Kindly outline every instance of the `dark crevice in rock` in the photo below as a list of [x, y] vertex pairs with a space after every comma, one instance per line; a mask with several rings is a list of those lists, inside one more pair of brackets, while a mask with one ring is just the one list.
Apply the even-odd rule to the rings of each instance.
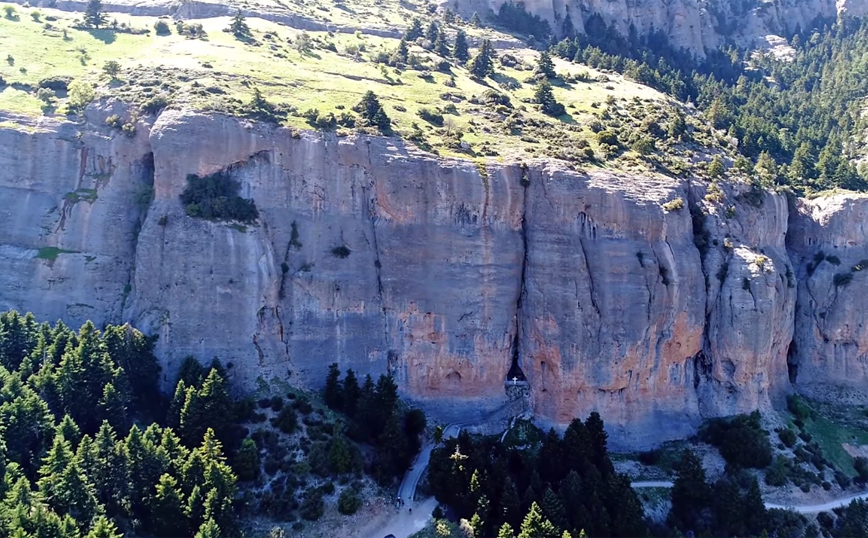
[[798, 371], [799, 366], [798, 361], [797, 347], [794, 337], [790, 343], [787, 353], [787, 363], [788, 375], [790, 383], [793, 384], [797, 383]]
[[522, 205], [522, 210], [520, 234], [521, 234], [523, 254], [518, 294], [516, 302], [515, 317], [515, 329], [513, 338], [512, 349], [511, 366], [507, 373], [507, 381], [514, 379], [525, 381], [526, 377], [521, 367], [520, 347], [521, 337], [523, 300], [526, 293], [526, 283], [528, 260], [527, 214], [528, 194], [527, 185], [524, 185]]
[[[384, 287], [382, 279], [382, 266], [378, 241], [377, 230], [377, 217], [375, 209], [377, 205], [377, 201], [375, 196], [369, 196], [369, 191], [366, 185], [362, 185], [362, 191], [365, 199], [368, 200], [368, 214], [370, 225], [371, 239], [369, 243], [373, 251], [375, 272], [377, 283], [377, 296], [381, 307], [383, 328], [383, 341], [386, 346], [389, 342], [388, 331], [387, 309], [384, 294]], [[389, 350], [387, 354], [387, 367], [390, 374], [396, 366], [397, 368], [398, 358], [397, 350]]]
[[127, 283], [124, 287], [120, 311], [123, 315], [129, 295], [135, 282], [136, 264], [139, 236], [148, 214], [148, 212], [153, 201], [155, 174], [154, 156], [152, 152], [144, 155], [139, 164], [140, 168], [141, 186], [140, 200], [136, 200], [140, 212], [132, 236], [131, 248], [132, 254], [132, 259], [129, 270]]
[[713, 311], [713, 306], [719, 299], [719, 292], [712, 302], [709, 297], [710, 285], [706, 257], [710, 242], [710, 234], [705, 225], [706, 216], [699, 204], [689, 179], [687, 185], [687, 199], [691, 220], [694, 243], [698, 251], [700, 259], [700, 268], [704, 276], [706, 300], [705, 313], [705, 320], [702, 338], [702, 349], [694, 358], [694, 388], [697, 389], [702, 382], [710, 382], [712, 378], [712, 360], [706, 350], [710, 349], [709, 337], [709, 330], [711, 326], [711, 315]]

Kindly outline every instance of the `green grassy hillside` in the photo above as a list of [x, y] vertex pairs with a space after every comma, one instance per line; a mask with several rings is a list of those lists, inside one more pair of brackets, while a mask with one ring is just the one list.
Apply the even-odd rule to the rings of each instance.
[[[110, 14], [109, 29], [81, 29], [81, 14], [16, 6], [13, 15], [0, 18], [0, 53], [8, 58], [0, 64], [0, 76], [7, 82], [0, 93], [0, 110], [27, 116], [66, 114], [72, 110], [68, 93], [58, 91], [54, 97], [39, 89], [49, 77], [65, 77], [95, 87], [95, 97], [113, 96], [140, 107], [142, 115], [157, 108], [156, 104], [249, 115], [257, 91], [272, 114], [253, 114], [297, 128], [336, 128], [340, 135], [366, 129], [352, 109], [368, 90], [375, 92], [392, 122], [392, 133], [434, 152], [475, 157], [522, 159], [542, 156], [560, 158], [578, 165], [676, 173], [690, 168], [703, 147], [720, 148], [722, 138], [670, 97], [611, 72], [607, 73], [555, 59], [556, 78], [551, 80], [554, 99], [565, 107], [562, 116], [546, 116], [534, 97], [540, 79], [534, 73], [540, 53], [528, 47], [498, 49], [492, 75], [477, 79], [454, 57], [437, 55], [425, 38], [408, 41], [405, 61], [390, 60], [402, 41], [373, 35], [362, 28], [354, 33], [306, 32], [254, 17], [244, 20], [251, 31], [239, 37], [227, 31], [233, 19], [225, 17], [187, 21], [187, 34], [191, 25], [202, 25], [197, 38], [179, 34], [175, 21], [163, 18], [170, 35], [156, 35], [157, 18]], [[520, 43], [511, 36], [458, 21], [451, 23], [425, 14], [411, 3], [353, 8], [322, 0], [322, 6], [289, 4], [283, 6], [309, 18], [320, 15], [348, 25], [376, 22], [399, 33], [415, 14], [421, 16], [424, 31], [432, 20], [440, 25], [451, 47], [459, 30], [469, 35], [471, 57], [478, 51], [473, 44], [489, 37], [497, 43]], [[691, 136], [680, 140], [663, 135], [685, 112]], [[105, 72], [106, 62], [117, 62], [119, 70], [113, 77]]]

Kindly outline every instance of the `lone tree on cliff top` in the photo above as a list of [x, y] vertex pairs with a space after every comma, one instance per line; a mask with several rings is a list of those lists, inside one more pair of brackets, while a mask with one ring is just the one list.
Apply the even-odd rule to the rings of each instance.
[[107, 20], [107, 16], [103, 10], [103, 6], [101, 0], [89, 0], [84, 16], [84, 20], [86, 25], [94, 28], [99, 29], [101, 25], [105, 25]]

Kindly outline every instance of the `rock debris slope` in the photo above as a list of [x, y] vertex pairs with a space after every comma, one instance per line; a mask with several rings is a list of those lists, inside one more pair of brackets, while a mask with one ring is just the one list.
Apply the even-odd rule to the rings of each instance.
[[[156, 335], [167, 384], [183, 357], [222, 358], [240, 387], [275, 380], [312, 388], [320, 386], [331, 361], [362, 374], [393, 373], [403, 394], [446, 420], [468, 419], [503, 406], [508, 372], [526, 375], [533, 410], [541, 420], [560, 425], [593, 409], [602, 412], [616, 444], [642, 446], [691, 432], [703, 418], [767, 408], [794, 388], [821, 396], [844, 391], [851, 398], [864, 398], [866, 335], [860, 289], [867, 285], [868, 251], [864, 228], [868, 198], [842, 196], [788, 204], [786, 197], [735, 186], [712, 192], [700, 182], [569, 171], [554, 162], [486, 163], [433, 158], [390, 139], [296, 133], [221, 116], [167, 110], [153, 125], [139, 121], [136, 137], [128, 139], [105, 126], [105, 116], [124, 113], [106, 105], [91, 108], [85, 127], [62, 122], [0, 127], [0, 204], [0, 309], [16, 308], [75, 325], [91, 318], [99, 323], [129, 321]], [[256, 202], [261, 217], [255, 226], [188, 218], [179, 200], [189, 174], [208, 174], [226, 170]]]

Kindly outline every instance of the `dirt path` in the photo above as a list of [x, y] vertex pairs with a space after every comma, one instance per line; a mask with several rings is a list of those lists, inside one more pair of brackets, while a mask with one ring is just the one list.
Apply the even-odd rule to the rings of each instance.
[[[400, 509], [396, 509], [397, 514], [369, 538], [382, 538], [391, 534], [397, 538], [405, 538], [423, 529], [431, 519], [431, 515], [438, 502], [432, 497], [416, 501], [414, 497], [419, 482], [429, 462], [431, 453], [436, 444], [429, 442], [423, 446], [410, 468], [405, 475], [398, 490], [398, 497], [403, 501], [403, 505]], [[458, 436], [463, 425], [459, 424], [449, 424], [443, 431], [443, 440]]]

